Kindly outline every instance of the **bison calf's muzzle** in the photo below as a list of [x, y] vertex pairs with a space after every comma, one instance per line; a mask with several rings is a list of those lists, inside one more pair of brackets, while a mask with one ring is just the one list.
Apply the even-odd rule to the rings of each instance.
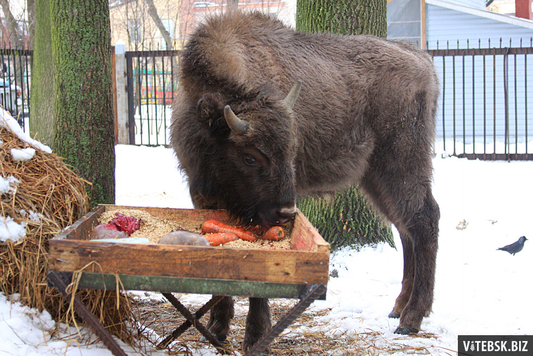
[[297, 209], [294, 204], [290, 206], [277, 206], [271, 207], [259, 213], [261, 224], [266, 227], [270, 227], [278, 225], [282, 225], [287, 223], [295, 217], [297, 213]]
[[293, 218], [296, 216], [297, 210], [295, 205], [294, 205], [290, 207], [283, 207], [277, 210], [277, 215], [278, 219], [277, 222], [280, 224], [284, 224], [288, 222]]

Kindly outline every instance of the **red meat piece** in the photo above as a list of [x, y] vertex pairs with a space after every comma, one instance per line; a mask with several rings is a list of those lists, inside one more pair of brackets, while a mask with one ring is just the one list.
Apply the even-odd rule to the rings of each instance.
[[110, 221], [108, 225], [115, 225], [118, 231], [123, 231], [130, 235], [135, 231], [139, 230], [141, 221], [133, 217], [127, 216], [118, 212], [116, 212], [114, 218]]

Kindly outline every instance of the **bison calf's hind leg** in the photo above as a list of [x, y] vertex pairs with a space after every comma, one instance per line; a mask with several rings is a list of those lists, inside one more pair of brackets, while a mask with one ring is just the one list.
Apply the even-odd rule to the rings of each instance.
[[412, 241], [407, 232], [400, 232], [403, 251], [403, 260], [404, 264], [403, 273], [402, 288], [400, 294], [397, 298], [393, 309], [389, 315], [389, 318], [400, 318], [402, 312], [409, 301], [412, 292], [414, 279], [414, 249]]
[[[413, 262], [414, 279], [412, 281], [411, 293], [407, 304], [401, 313], [400, 318], [400, 324], [394, 333], [403, 334], [407, 334], [419, 332], [423, 317], [428, 316], [432, 308], [436, 265], [436, 259], [438, 247], [438, 223], [440, 215], [439, 208], [430, 191], [428, 191], [423, 208], [416, 214], [412, 217], [411, 222], [407, 225], [412, 244], [404, 244], [404, 248], [407, 247], [407, 253], [412, 254], [412, 258], [408, 257], [406, 259]], [[403, 290], [398, 298], [397, 305], [403, 303]], [[404, 277], [404, 281], [410, 277]]]

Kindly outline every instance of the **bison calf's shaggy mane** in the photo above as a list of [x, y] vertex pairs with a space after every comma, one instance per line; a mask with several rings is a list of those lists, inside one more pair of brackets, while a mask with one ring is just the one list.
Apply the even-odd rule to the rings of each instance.
[[[196, 208], [225, 208], [244, 223], [269, 226], [287, 222], [296, 214], [295, 199], [300, 196], [328, 194], [357, 183], [375, 205], [397, 228], [401, 236], [404, 258], [404, 274], [401, 292], [389, 316], [401, 318], [396, 333], [406, 334], [419, 331], [423, 317], [431, 311], [438, 240], [439, 208], [431, 192], [433, 143], [439, 83], [431, 59], [427, 54], [407, 44], [368, 36], [338, 36], [330, 34], [303, 34], [286, 27], [281, 22], [259, 13], [242, 13], [236, 12], [210, 18], [196, 29], [182, 53], [179, 90], [173, 110], [171, 141], [182, 169], [188, 177], [191, 197]], [[243, 348], [247, 351], [271, 326], [267, 299], [251, 299]], [[227, 298], [212, 311], [209, 326], [220, 340], [226, 337], [233, 312], [232, 298]]]

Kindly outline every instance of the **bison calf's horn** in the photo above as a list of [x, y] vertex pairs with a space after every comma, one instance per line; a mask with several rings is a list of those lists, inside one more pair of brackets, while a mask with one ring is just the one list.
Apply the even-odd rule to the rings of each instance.
[[227, 123], [230, 128], [234, 133], [238, 135], [242, 135], [246, 133], [249, 127], [249, 124], [245, 121], [240, 119], [231, 109], [229, 105], [224, 106], [224, 116]]
[[300, 93], [302, 82], [301, 80], [298, 80], [293, 86], [288, 94], [283, 101], [284, 105], [288, 108], [292, 110]]

